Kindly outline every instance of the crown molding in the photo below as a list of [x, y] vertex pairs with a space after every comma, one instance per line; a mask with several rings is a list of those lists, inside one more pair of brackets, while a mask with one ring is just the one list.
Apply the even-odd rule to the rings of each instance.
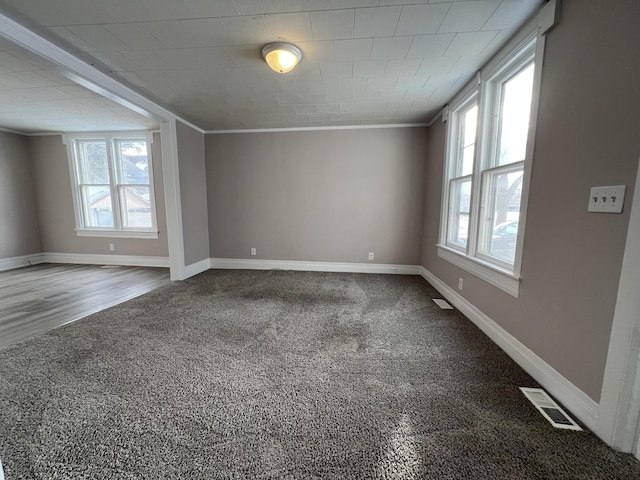
[[412, 123], [410, 124], [385, 124], [338, 126], [297, 127], [283, 128], [246, 129], [212, 130], [206, 130], [204, 134], [221, 134], [244, 133], [263, 133], [286, 132], [315, 131], [346, 130], [374, 129], [403, 128], [426, 127], [427, 123]]

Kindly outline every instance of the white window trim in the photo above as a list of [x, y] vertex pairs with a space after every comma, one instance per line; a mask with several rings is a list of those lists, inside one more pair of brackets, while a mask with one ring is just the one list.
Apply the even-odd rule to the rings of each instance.
[[152, 239], [157, 239], [159, 233], [157, 230], [149, 231], [127, 230], [110, 230], [88, 229], [76, 229], [76, 235], [80, 237], [93, 237], [116, 238], [129, 238]]
[[[473, 222], [476, 234], [472, 238], [474, 246], [472, 252], [475, 252], [475, 257], [486, 262], [488, 265], [495, 265], [499, 268], [504, 268], [505, 270], [517, 275], [518, 271], [515, 266], [517, 257], [519, 253], [516, 248], [516, 257], [513, 266], [509, 263], [498, 258], [483, 253], [478, 247], [483, 229], [480, 223], [480, 211], [484, 208], [486, 208], [485, 199], [478, 199], [478, 208], [475, 212], [475, 222]], [[482, 194], [482, 188], [485, 184], [485, 176], [493, 172], [515, 170], [522, 168], [524, 176], [524, 167], [525, 161], [522, 161], [504, 165], [479, 170], [478, 179], [479, 186], [478, 191], [480, 197]], [[518, 228], [518, 237], [523, 230]]]
[[515, 275], [508, 270], [502, 269], [498, 266], [482, 260], [481, 258], [468, 256], [445, 245], [438, 244], [437, 247], [439, 257], [486, 281], [491, 284], [517, 298], [519, 291], [520, 277]]
[[[154, 182], [152, 149], [153, 135], [151, 131], [132, 131], [110, 132], [91, 132], [71, 133], [63, 135], [63, 142], [67, 147], [70, 176], [71, 176], [72, 195], [76, 228], [76, 235], [82, 237], [124, 238], [157, 239], [158, 235]], [[76, 140], [101, 138], [105, 140], [108, 145], [114, 140], [144, 137], [147, 143], [148, 151], [147, 150], [149, 175], [149, 193], [151, 202], [151, 214], [152, 226], [146, 229], [134, 228], [113, 228], [85, 227], [79, 189], [79, 175], [77, 163], [75, 159], [74, 144]]]
[[[528, 198], [537, 120], [545, 38], [544, 33], [553, 26], [554, 19], [550, 9], [543, 9], [515, 36], [507, 44], [454, 99], [451, 106], [448, 106], [449, 122], [453, 113], [468, 103], [476, 94], [479, 105], [478, 134], [476, 149], [476, 155], [486, 155], [485, 149], [490, 148], [489, 130], [484, 127], [490, 109], [482, 106], [489, 87], [477, 79], [484, 78], [493, 80], [513, 67], [514, 61], [520, 63], [522, 56], [521, 50], [535, 38], [535, 48], [533, 54], [536, 64], [534, 72], [531, 115], [524, 166], [518, 235], [516, 241], [516, 254], [512, 270], [496, 263], [488, 262], [476, 254], [479, 216], [479, 206], [474, 209], [473, 205], [479, 205], [481, 185], [477, 185], [479, 177], [475, 169], [481, 170], [480, 162], [475, 161], [471, 197], [472, 206], [469, 220], [470, 230], [466, 251], [462, 251], [447, 245], [447, 222], [448, 222], [451, 145], [449, 129], [447, 129], [445, 150], [446, 154], [443, 176], [442, 202], [439, 243], [436, 245], [438, 256], [448, 262], [478, 277], [518, 299], [521, 279], [522, 252], [526, 222]], [[474, 252], [473, 256], [466, 253]]]
[[[475, 176], [473, 172], [469, 175], [463, 176], [454, 176], [453, 170], [456, 166], [454, 163], [449, 161], [453, 156], [460, 156], [459, 140], [454, 144], [451, 143], [451, 137], [449, 129], [447, 132], [446, 151], [447, 158], [445, 172], [445, 180], [446, 184], [443, 189], [442, 216], [443, 225], [441, 231], [440, 243], [450, 249], [464, 255], [469, 247], [469, 236], [467, 239], [467, 247], [450, 242], [448, 236], [450, 216], [450, 187], [453, 180], [470, 177], [472, 181], [470, 200], [473, 196], [475, 187]], [[460, 119], [459, 111], [467, 109], [472, 104], [479, 105], [479, 94], [478, 89], [474, 86], [462, 96], [461, 100], [452, 108], [449, 111], [448, 121], [450, 122], [448, 127], [459, 133]], [[472, 213], [470, 210], [469, 215], [469, 228], [471, 228], [471, 219]], [[478, 139], [476, 135], [475, 148], [476, 153], [478, 146]]]

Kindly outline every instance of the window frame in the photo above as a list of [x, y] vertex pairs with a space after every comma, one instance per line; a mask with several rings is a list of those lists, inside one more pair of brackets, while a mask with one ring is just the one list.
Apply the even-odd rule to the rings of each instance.
[[[479, 107], [479, 92], [475, 88], [462, 98], [449, 118], [449, 130], [447, 136], [447, 160], [445, 176], [446, 185], [445, 189], [447, 202], [446, 215], [442, 218], [445, 225], [441, 242], [451, 249], [466, 253], [469, 247], [472, 211], [471, 206], [475, 184], [474, 179], [474, 169], [478, 146], [478, 129], [479, 109], [476, 124], [476, 132], [473, 163], [471, 173], [466, 175], [456, 172], [463, 162], [464, 150], [463, 140], [465, 123], [462, 118], [467, 112], [475, 106]], [[453, 208], [451, 204], [451, 188], [454, 183], [467, 179], [471, 180], [470, 199], [467, 239], [466, 246], [451, 241], [451, 221], [453, 213]]]
[[[473, 274], [517, 298], [519, 294], [520, 275], [530, 177], [534, 146], [545, 38], [538, 24], [533, 21], [506, 45], [500, 54], [496, 55], [454, 99], [443, 118], [447, 125], [440, 234], [437, 250], [439, 257]], [[487, 172], [514, 169], [520, 165], [523, 171], [518, 231], [515, 246], [515, 256], [513, 264], [479, 252], [481, 212]], [[449, 242], [449, 222], [450, 202], [451, 170], [455, 162], [456, 148], [453, 142], [459, 128], [459, 116], [474, 98], [478, 101], [478, 116], [474, 165], [472, 179], [469, 229], [466, 248], [457, 248]], [[535, 62], [533, 77], [532, 95], [529, 126], [525, 151], [525, 157], [522, 161], [498, 166], [496, 160], [499, 148], [500, 124], [499, 115], [504, 84], [524, 69], [531, 61]]]
[[[152, 154], [153, 134], [148, 131], [127, 131], [123, 132], [84, 132], [64, 135], [63, 140], [67, 147], [71, 177], [72, 193], [77, 236], [94, 237], [158, 239], [158, 235]], [[79, 153], [78, 141], [86, 141], [105, 142], [107, 153], [107, 166], [109, 174], [109, 187], [111, 199], [113, 220], [113, 227], [107, 226], [93, 226], [89, 224], [83, 198], [83, 189], [87, 185], [92, 185], [83, 181], [83, 175], [84, 163]], [[118, 164], [119, 156], [116, 152], [116, 146], [119, 142], [129, 140], [145, 141], [147, 148], [148, 170], [149, 184], [132, 184], [124, 183], [124, 177]], [[141, 185], [149, 188], [149, 196], [151, 223], [151, 227], [128, 227], [123, 224], [123, 216], [122, 209], [125, 205], [122, 192], [128, 187]]]

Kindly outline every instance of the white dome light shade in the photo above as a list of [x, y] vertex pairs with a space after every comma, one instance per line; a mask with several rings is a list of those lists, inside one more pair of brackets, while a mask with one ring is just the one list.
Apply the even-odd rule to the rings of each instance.
[[286, 73], [292, 70], [299, 63], [302, 58], [302, 53], [299, 48], [292, 44], [281, 42], [266, 44], [262, 50], [262, 56], [273, 70], [279, 73]]

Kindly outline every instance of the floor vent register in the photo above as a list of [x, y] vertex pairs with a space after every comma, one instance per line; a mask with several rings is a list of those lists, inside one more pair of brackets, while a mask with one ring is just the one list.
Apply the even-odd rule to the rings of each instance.
[[520, 387], [520, 389], [527, 398], [552, 425], [557, 428], [581, 431], [582, 429], [543, 389], [537, 388], [532, 388]]
[[442, 299], [433, 299], [433, 300], [440, 308], [444, 310], [447, 309], [453, 309], [453, 308], [446, 300]]

